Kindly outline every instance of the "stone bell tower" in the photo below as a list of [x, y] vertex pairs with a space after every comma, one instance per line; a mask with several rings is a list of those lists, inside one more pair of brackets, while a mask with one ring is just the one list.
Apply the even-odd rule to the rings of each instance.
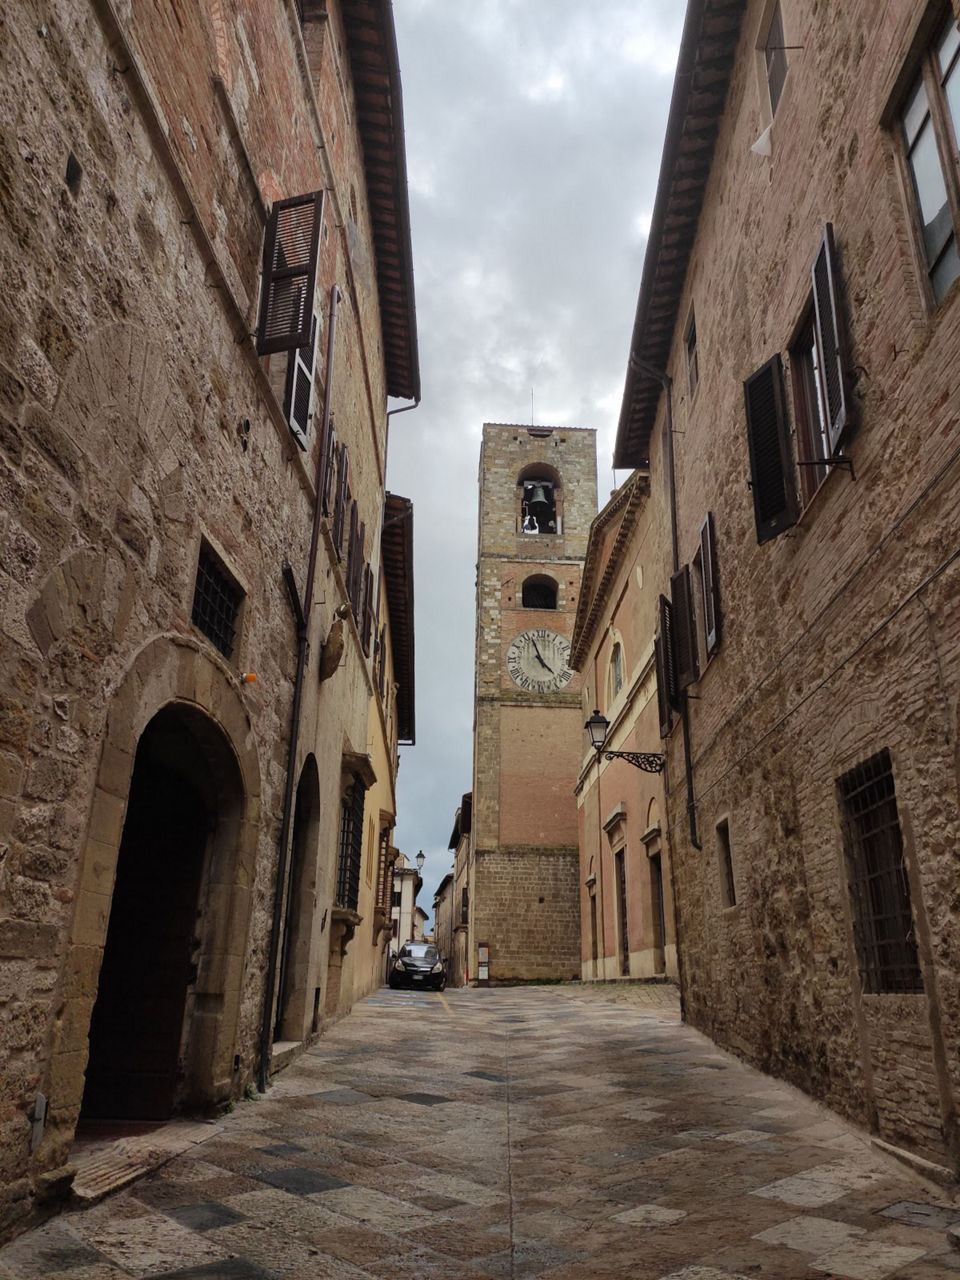
[[476, 644], [473, 816], [469, 872], [469, 977], [492, 980], [578, 977], [580, 972], [577, 809], [574, 793], [582, 750], [580, 676], [569, 669], [568, 660], [588, 533], [597, 511], [596, 442], [594, 430], [485, 424], [481, 449]]

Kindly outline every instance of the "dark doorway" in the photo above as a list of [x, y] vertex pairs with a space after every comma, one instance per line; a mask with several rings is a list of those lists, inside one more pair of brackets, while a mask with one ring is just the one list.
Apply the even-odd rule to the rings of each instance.
[[173, 707], [156, 715], [140, 739], [133, 772], [98, 989], [89, 1032], [89, 1055], [81, 1119], [167, 1119], [177, 1104], [184, 1017], [188, 989], [195, 978], [197, 911], [206, 844], [213, 817], [203, 795], [210, 768], [197, 741]]
[[629, 949], [625, 863], [624, 850], [620, 849], [615, 855], [617, 900], [619, 925], [620, 959], [620, 971], [623, 976], [629, 976]]
[[665, 930], [664, 897], [662, 867], [660, 853], [650, 855], [649, 860], [651, 883], [651, 908], [653, 932], [654, 972], [658, 974], [665, 972]]

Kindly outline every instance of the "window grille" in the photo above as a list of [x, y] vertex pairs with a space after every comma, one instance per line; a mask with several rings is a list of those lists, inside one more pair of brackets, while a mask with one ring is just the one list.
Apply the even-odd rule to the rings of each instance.
[[201, 546], [198, 564], [192, 612], [192, 621], [212, 642], [228, 660], [233, 652], [236, 634], [238, 614], [243, 598], [243, 593], [205, 546]]
[[921, 991], [923, 987], [911, 910], [909, 887], [889, 752], [885, 749], [840, 778], [837, 785], [843, 820], [843, 835], [854, 921], [854, 933], [863, 991], [867, 993]]
[[467, 887], [462, 887], [461, 892], [460, 924], [467, 925], [469, 922], [469, 896]]
[[341, 824], [337, 892], [337, 906], [355, 911], [358, 904], [362, 854], [363, 821], [366, 786], [358, 775], [354, 775], [353, 783], [341, 806]]

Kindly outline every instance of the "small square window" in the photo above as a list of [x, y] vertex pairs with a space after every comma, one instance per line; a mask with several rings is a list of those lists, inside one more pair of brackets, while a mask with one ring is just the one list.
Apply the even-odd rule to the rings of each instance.
[[219, 651], [228, 659], [232, 656], [235, 644], [239, 612], [245, 594], [206, 544], [202, 544], [199, 555], [191, 620], [212, 642]]

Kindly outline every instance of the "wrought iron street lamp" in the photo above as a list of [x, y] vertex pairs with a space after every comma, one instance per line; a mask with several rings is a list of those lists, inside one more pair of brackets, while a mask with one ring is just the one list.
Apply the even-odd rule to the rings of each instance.
[[421, 849], [416, 856], [415, 860], [418, 873], [422, 872], [425, 861], [425, 855]]
[[607, 751], [604, 746], [611, 723], [596, 708], [584, 726], [590, 736], [591, 744], [597, 753], [598, 759], [602, 754], [606, 760], [624, 759], [639, 769], [653, 773], [659, 773], [663, 771], [666, 759], [662, 753]]

